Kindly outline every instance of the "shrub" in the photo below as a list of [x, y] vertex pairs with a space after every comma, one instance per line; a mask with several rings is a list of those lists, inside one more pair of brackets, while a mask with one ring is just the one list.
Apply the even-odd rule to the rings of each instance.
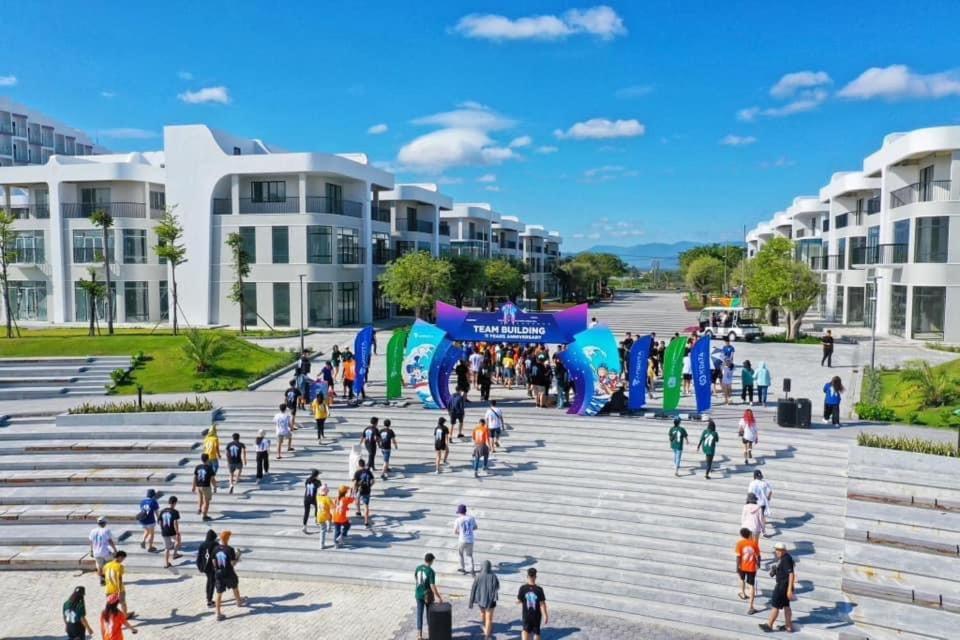
[[902, 380], [913, 384], [920, 397], [924, 407], [939, 407], [950, 403], [958, 398], [958, 381], [945, 370], [941, 368], [932, 368], [928, 362], [921, 360], [912, 360], [906, 363], [906, 368], [901, 374]]
[[76, 415], [83, 414], [105, 414], [151, 412], [172, 412], [209, 411], [214, 408], [213, 403], [206, 398], [197, 396], [192, 400], [188, 398], [178, 401], [144, 401], [141, 409], [136, 401], [116, 402], [99, 404], [85, 403], [69, 409], [67, 413]]
[[878, 406], [882, 403], [883, 390], [882, 387], [882, 378], [879, 370], [874, 368], [866, 367], [864, 371], [864, 377], [861, 396], [862, 404]]
[[779, 343], [784, 343], [810, 345], [817, 345], [821, 344], [820, 339], [814, 336], [804, 335], [799, 335], [794, 341], [787, 341], [787, 333], [778, 333], [774, 334], [764, 334], [761, 340], [762, 342]]
[[955, 457], [960, 457], [957, 446], [949, 443], [927, 440], [920, 438], [912, 437], [869, 434], [860, 432], [857, 439], [859, 445], [863, 446], [927, 454]]
[[118, 368], [110, 371], [110, 377], [114, 386], [118, 386], [128, 384], [130, 381], [130, 373], [128, 369]]
[[885, 422], [891, 422], [896, 420], [896, 414], [894, 410], [878, 404], [869, 403], [865, 401], [856, 404], [855, 408], [856, 412], [860, 419], [865, 420]]

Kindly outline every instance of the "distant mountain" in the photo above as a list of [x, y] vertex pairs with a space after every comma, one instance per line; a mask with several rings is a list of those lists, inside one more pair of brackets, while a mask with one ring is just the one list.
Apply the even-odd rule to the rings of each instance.
[[674, 270], [679, 268], [678, 257], [681, 252], [703, 244], [698, 242], [682, 241], [673, 243], [649, 243], [626, 246], [597, 245], [586, 251], [590, 252], [614, 254], [622, 258], [627, 264], [642, 269], [650, 269], [653, 261], [659, 261], [659, 267], [663, 270]]

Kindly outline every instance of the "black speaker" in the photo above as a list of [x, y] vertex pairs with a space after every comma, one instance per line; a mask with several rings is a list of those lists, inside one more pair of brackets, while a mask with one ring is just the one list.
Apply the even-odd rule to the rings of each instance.
[[796, 401], [796, 422], [798, 427], [805, 428], [810, 428], [812, 417], [812, 404], [810, 400], [806, 398], [798, 398]]
[[430, 639], [445, 640], [450, 640], [452, 635], [452, 607], [449, 602], [431, 604], [428, 609], [427, 615], [428, 621], [428, 634]]
[[782, 427], [787, 427], [792, 428], [797, 426], [797, 412], [798, 406], [795, 401], [787, 399], [779, 399], [777, 406], [777, 424]]
[[784, 378], [783, 381], [783, 391], [786, 395], [787, 394], [791, 392], [791, 386], [792, 382], [790, 378]]

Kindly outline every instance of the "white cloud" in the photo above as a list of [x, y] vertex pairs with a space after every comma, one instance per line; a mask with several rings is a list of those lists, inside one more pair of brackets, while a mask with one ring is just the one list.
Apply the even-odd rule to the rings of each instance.
[[578, 232], [579, 233], [573, 233], [570, 238], [577, 239], [584, 239], [586, 236], [586, 234]]
[[18, 81], [17, 77], [14, 75], [8, 75], [4, 76], [0, 76], [0, 87], [8, 87], [15, 86]]
[[109, 99], [116, 97], [116, 93], [111, 91], [101, 91], [100, 94], [103, 97]]
[[485, 131], [493, 131], [511, 128], [516, 124], [514, 120], [500, 114], [486, 106], [472, 101], [468, 101], [458, 105], [457, 109], [421, 117], [413, 120], [413, 124], [424, 125], [432, 125], [449, 128], [464, 128]]
[[502, 188], [496, 185], [485, 185], [484, 190], [491, 192], [500, 192]]
[[224, 86], [214, 86], [200, 89], [196, 91], [187, 91], [178, 95], [178, 98], [182, 101], [189, 104], [199, 104], [210, 103], [229, 104], [231, 101], [228, 88]]
[[367, 129], [367, 133], [373, 135], [379, 135], [384, 133], [388, 131], [388, 125], [384, 123], [380, 123], [372, 126]]
[[600, 239], [601, 235], [599, 232], [595, 232], [588, 234], [586, 237], [589, 239], [595, 240]]
[[866, 100], [878, 98], [890, 100], [905, 99], [935, 99], [951, 96], [960, 95], [960, 70], [951, 70], [930, 74], [918, 74], [905, 65], [891, 65], [883, 68], [875, 67], [868, 69], [838, 92], [839, 97], [857, 100]]
[[159, 133], [154, 131], [138, 128], [114, 128], [110, 129], [99, 130], [99, 134], [106, 138], [119, 139], [149, 139], [159, 137]]
[[495, 165], [517, 156], [511, 148], [499, 146], [483, 131], [475, 129], [457, 128], [445, 128], [420, 136], [403, 146], [398, 153], [398, 161], [401, 165], [416, 170], [439, 172], [452, 167], [468, 165]]
[[792, 96], [799, 90], [817, 87], [832, 83], [830, 76], [825, 71], [801, 71], [785, 74], [771, 88], [769, 92], [772, 97], [779, 99], [784, 99]]
[[582, 122], [578, 122], [565, 131], [558, 129], [553, 132], [556, 137], [562, 139], [570, 138], [579, 140], [586, 139], [606, 139], [642, 136], [645, 132], [645, 126], [635, 119], [621, 120], [612, 121], [604, 118], [595, 118]]
[[795, 165], [795, 161], [785, 156], [781, 156], [773, 161], [764, 161], [760, 163], [760, 167], [764, 169], [789, 167]]
[[741, 136], [733, 134], [729, 134], [719, 141], [721, 145], [730, 146], [743, 146], [750, 145], [756, 142], [758, 140], [753, 136]]
[[654, 88], [652, 85], [634, 85], [619, 89], [615, 93], [615, 97], [622, 99], [632, 99], [642, 97], [648, 95], [653, 92]]
[[454, 177], [441, 175], [434, 178], [434, 182], [439, 185], [448, 185], [463, 184], [463, 178], [459, 177]]
[[815, 109], [825, 102], [829, 95], [827, 91], [822, 89], [800, 90], [795, 99], [779, 107], [760, 108], [755, 106], [739, 110], [736, 115], [738, 119], [745, 122], [753, 122], [760, 116], [773, 118], [789, 116], [798, 113], [810, 111]]
[[193, 75], [191, 72], [182, 70], [178, 71], [177, 75], [179, 79], [187, 81], [193, 79]]
[[527, 16], [513, 19], [497, 14], [470, 14], [461, 18], [452, 30], [469, 38], [485, 39], [494, 41], [521, 40], [560, 40], [576, 34], [589, 34], [604, 40], [609, 40], [627, 33], [621, 17], [609, 6], [601, 5], [586, 9], [571, 9], [561, 16], [553, 15], [543, 15]]
[[589, 178], [604, 174], [618, 173], [623, 171], [625, 167], [618, 165], [605, 165], [603, 166], [589, 169], [584, 172], [584, 176]]
[[526, 147], [531, 145], [533, 141], [531, 136], [525, 135], [513, 139], [508, 146], [511, 148], [521, 148]]
[[482, 183], [492, 183], [497, 181], [496, 174], [488, 173], [478, 177], [475, 181]]
[[559, 150], [558, 147], [550, 145], [543, 145], [537, 147], [533, 152], [540, 154], [550, 154], [555, 153]]
[[[632, 177], [636, 176], [640, 173], [636, 170], [632, 170], [620, 165], [606, 165], [585, 170], [580, 181], [584, 183], [594, 183], [605, 182], [624, 177]], [[608, 218], [601, 218], [599, 223], [609, 224]], [[593, 225], [597, 226], [598, 222]]]

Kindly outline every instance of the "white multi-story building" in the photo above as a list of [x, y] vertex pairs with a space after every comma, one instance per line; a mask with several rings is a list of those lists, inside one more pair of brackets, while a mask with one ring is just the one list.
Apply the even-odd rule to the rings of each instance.
[[85, 133], [64, 125], [36, 110], [15, 102], [5, 97], [0, 96], [0, 167], [45, 164], [52, 155], [90, 155], [103, 152]]
[[520, 233], [524, 231], [525, 226], [517, 216], [503, 215], [500, 220], [492, 225], [493, 231], [493, 237], [497, 247], [497, 257], [500, 257], [518, 262], [522, 262], [523, 255], [520, 240]]
[[[820, 191], [817, 207], [811, 205], [791, 211], [797, 256], [823, 275], [824, 287], [820, 312], [824, 320], [850, 325], [872, 325], [875, 321], [877, 334], [960, 343], [960, 136], [960, 126], [923, 129], [886, 136], [880, 149], [864, 159], [862, 171], [836, 173]], [[748, 253], [753, 256], [774, 233], [771, 223], [761, 224], [747, 235]]]
[[[119, 154], [82, 155], [51, 154], [41, 163], [11, 161], [0, 168], [0, 205], [15, 215], [15, 260], [10, 269], [11, 307], [19, 322], [86, 323], [91, 309], [80, 281], [94, 276], [103, 282], [103, 253], [108, 255], [115, 320], [120, 323], [158, 323], [169, 317], [170, 268], [155, 255], [157, 239], [153, 229], [169, 204], [182, 221], [188, 261], [176, 270], [181, 318], [191, 326], [238, 325], [242, 314], [248, 326], [298, 327], [301, 312], [305, 325], [313, 327], [352, 325], [389, 317], [394, 311], [382, 295], [378, 281], [388, 261], [410, 250], [424, 250], [436, 255], [461, 252], [485, 258], [500, 254], [499, 235], [494, 243], [493, 225], [501, 219], [489, 204], [456, 205], [433, 184], [395, 185], [393, 175], [371, 165], [364, 154], [289, 153], [257, 140], [241, 138], [200, 125], [165, 127], [163, 151]], [[231, 252], [225, 241], [237, 233], [251, 266], [243, 285], [244, 309], [230, 298], [235, 277]], [[80, 133], [52, 124], [54, 150], [63, 137], [65, 152], [89, 154], [101, 151]], [[95, 210], [110, 213], [114, 220], [104, 248], [103, 233], [89, 221]], [[32, 114], [22, 123], [20, 106], [0, 113], [0, 131], [6, 114], [29, 132]], [[514, 217], [507, 225], [518, 233], [524, 226]], [[94, 312], [105, 319], [107, 305], [102, 302]], [[35, 116], [42, 135], [48, 121]]]

